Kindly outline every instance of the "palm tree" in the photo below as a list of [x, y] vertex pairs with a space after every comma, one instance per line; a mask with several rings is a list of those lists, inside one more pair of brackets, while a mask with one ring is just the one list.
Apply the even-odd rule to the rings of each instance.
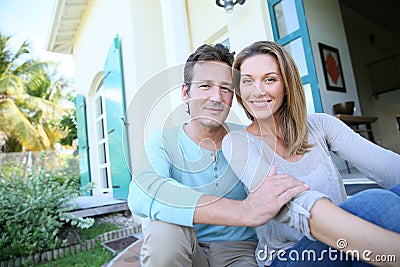
[[63, 78], [55, 78], [56, 73], [49, 71], [52, 65], [50, 62], [41, 62], [37, 60], [31, 59], [31, 53], [29, 49], [29, 44], [25, 41], [13, 54], [9, 48], [10, 37], [0, 34], [0, 138], [0, 143], [3, 139], [3, 145], [0, 149], [4, 152], [16, 152], [24, 150], [37, 151], [52, 149], [58, 140], [65, 135], [61, 129], [56, 127], [56, 123], [67, 111], [59, 104], [62, 97], [62, 90], [69, 85]]

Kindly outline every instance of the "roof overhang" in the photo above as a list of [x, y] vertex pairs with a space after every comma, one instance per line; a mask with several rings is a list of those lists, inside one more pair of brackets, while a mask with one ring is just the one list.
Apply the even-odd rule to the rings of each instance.
[[53, 16], [51, 22], [51, 27], [47, 41], [47, 50], [50, 51], [60, 53], [72, 54], [73, 50], [73, 41], [77, 32], [79, 26], [82, 20], [82, 17], [87, 6], [88, 0], [57, 0], [55, 3], [55, 7], [53, 10]]

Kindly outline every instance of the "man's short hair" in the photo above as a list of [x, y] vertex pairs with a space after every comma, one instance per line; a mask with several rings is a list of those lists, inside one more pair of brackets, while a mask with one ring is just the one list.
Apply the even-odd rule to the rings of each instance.
[[189, 56], [185, 64], [184, 71], [184, 83], [188, 85], [188, 89], [190, 88], [190, 84], [193, 78], [193, 70], [194, 66], [197, 62], [212, 61], [217, 61], [225, 63], [231, 68], [234, 60], [234, 52], [230, 52], [228, 48], [222, 44], [218, 43], [219, 44], [212, 45], [206, 44], [202, 45], [198, 48], [197, 48], [195, 52]]

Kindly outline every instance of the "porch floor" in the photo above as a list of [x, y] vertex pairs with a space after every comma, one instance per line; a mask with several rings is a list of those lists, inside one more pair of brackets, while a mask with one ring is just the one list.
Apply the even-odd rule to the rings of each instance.
[[383, 188], [380, 186], [375, 182], [371, 180], [366, 177], [360, 172], [355, 168], [353, 167], [354, 168], [350, 168], [350, 173], [346, 170], [341, 170], [340, 173], [343, 179], [343, 182], [348, 196], [351, 196], [357, 193], [366, 189], [375, 188]]
[[121, 211], [125, 211], [129, 209], [126, 200], [119, 200], [111, 198], [98, 196], [80, 196], [70, 202], [73, 205], [77, 204], [77, 208], [69, 213], [76, 216], [83, 217], [89, 217], [99, 215], [112, 213]]

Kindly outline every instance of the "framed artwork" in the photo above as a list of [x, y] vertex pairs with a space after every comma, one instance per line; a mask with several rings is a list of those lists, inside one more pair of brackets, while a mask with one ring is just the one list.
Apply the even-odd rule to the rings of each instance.
[[323, 69], [326, 86], [327, 90], [342, 92], [346, 92], [346, 90], [341, 63], [338, 49], [318, 42]]

